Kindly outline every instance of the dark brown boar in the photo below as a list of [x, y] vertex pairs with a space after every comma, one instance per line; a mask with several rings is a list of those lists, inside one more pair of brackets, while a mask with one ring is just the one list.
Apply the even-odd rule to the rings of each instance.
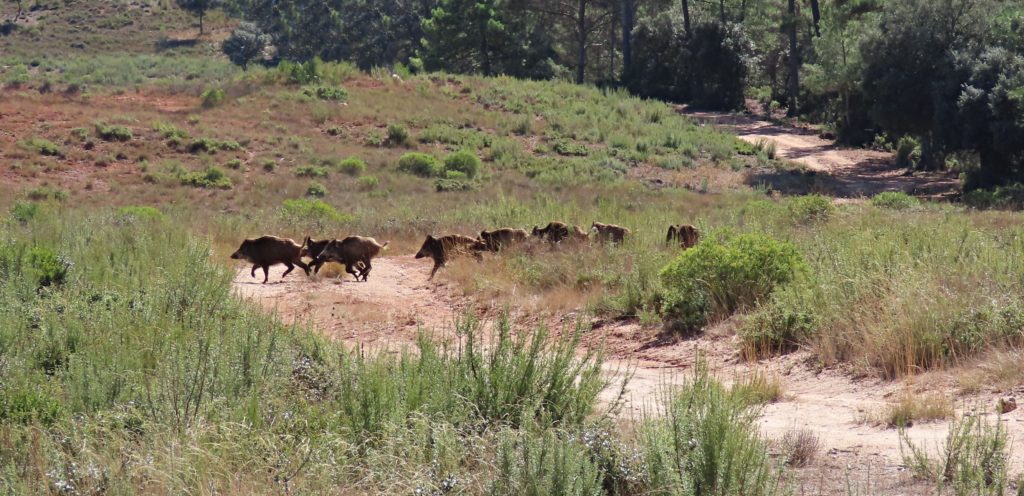
[[528, 234], [524, 229], [503, 228], [490, 231], [481, 231], [479, 239], [482, 241], [488, 250], [496, 252], [527, 240]]
[[570, 236], [570, 232], [569, 228], [565, 223], [561, 222], [553, 221], [543, 228], [540, 228], [535, 226], [532, 231], [532, 236], [547, 240], [552, 243], [558, 243]]
[[287, 276], [297, 264], [309, 276], [309, 267], [301, 259], [304, 248], [291, 239], [268, 236], [263, 236], [259, 238], [244, 240], [236, 252], [231, 255], [231, 259], [245, 260], [253, 264], [250, 276], [255, 277], [256, 267], [262, 267], [265, 275], [264, 284], [269, 279], [269, 267], [278, 264], [284, 264], [287, 268], [282, 277]]
[[450, 235], [438, 237], [428, 235], [420, 249], [415, 256], [416, 259], [429, 257], [435, 262], [430, 275], [431, 280], [439, 268], [445, 265], [455, 255], [471, 253], [479, 259], [479, 252], [488, 249], [483, 241], [466, 236], [458, 235]]
[[346, 272], [353, 275], [358, 282], [360, 278], [365, 282], [372, 268], [371, 260], [387, 248], [388, 242], [380, 244], [372, 237], [350, 236], [340, 240], [332, 240], [328, 242], [314, 259], [313, 264], [318, 268], [327, 262], [336, 262], [345, 265]]
[[678, 242], [683, 249], [687, 249], [696, 245], [699, 241], [700, 236], [699, 232], [694, 226], [686, 224], [670, 225], [666, 238], [666, 243]]
[[307, 236], [302, 246], [303, 247], [302, 256], [308, 256], [314, 260], [309, 265], [314, 271], [314, 273], [318, 273], [324, 262], [317, 263], [317, 259], [327, 245], [333, 240], [329, 239], [319, 240], [315, 240]]
[[626, 236], [630, 234], [630, 230], [624, 227], [612, 224], [606, 224], [598, 222], [593, 222], [591, 230], [596, 231], [598, 240], [602, 242], [607, 242], [609, 241], [617, 243], [623, 242]]

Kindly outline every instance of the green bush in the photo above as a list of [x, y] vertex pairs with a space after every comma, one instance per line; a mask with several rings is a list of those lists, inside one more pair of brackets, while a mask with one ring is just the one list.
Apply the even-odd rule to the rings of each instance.
[[439, 162], [437, 158], [428, 154], [416, 152], [404, 153], [399, 160], [398, 166], [398, 170], [407, 173], [423, 177], [435, 177], [442, 176], [444, 172], [444, 168], [443, 164]]
[[241, 169], [242, 164], [242, 160], [235, 158], [237, 159], [232, 159], [227, 162], [226, 166], [232, 169], [237, 170]]
[[37, 216], [40, 211], [40, 206], [38, 203], [29, 201], [18, 201], [11, 207], [10, 214], [12, 219], [22, 224], [26, 224]]
[[157, 121], [152, 124], [152, 129], [161, 135], [165, 139], [174, 139], [183, 140], [189, 137], [187, 132], [170, 123], [161, 121]]
[[49, 156], [58, 156], [61, 154], [60, 149], [58, 146], [46, 139], [42, 138], [32, 138], [24, 142], [26, 147], [42, 155]]
[[447, 192], [468, 191], [473, 189], [474, 187], [473, 183], [465, 180], [444, 178], [435, 180], [435, 189], [439, 192]]
[[307, 189], [306, 194], [307, 196], [319, 198], [326, 196], [327, 192], [327, 188], [323, 185], [317, 182], [313, 182]]
[[361, 176], [357, 182], [360, 190], [367, 191], [375, 189], [379, 184], [379, 179], [374, 176]]
[[1010, 487], [1010, 439], [1002, 420], [990, 421], [981, 415], [965, 415], [950, 422], [946, 439], [934, 459], [928, 452], [927, 448], [915, 444], [909, 437], [905, 428], [899, 429], [900, 445], [905, 465], [909, 467], [917, 477], [935, 483], [940, 494], [1002, 496]]
[[350, 176], [359, 176], [367, 170], [367, 166], [365, 162], [358, 158], [354, 157], [350, 157], [343, 160], [338, 164], [338, 168], [341, 172]]
[[207, 88], [201, 95], [202, 105], [205, 108], [212, 108], [220, 105], [225, 100], [225, 93], [223, 89], [218, 87]]
[[915, 197], [902, 192], [889, 191], [880, 193], [871, 198], [871, 202], [874, 206], [896, 210], [904, 210], [916, 207], [920, 205], [920, 201]]
[[42, 186], [35, 187], [26, 191], [26, 196], [29, 200], [40, 201], [54, 200], [55, 201], [63, 201], [69, 198], [69, 193], [61, 188], [44, 185]]
[[585, 446], [571, 438], [564, 438], [551, 431], [546, 431], [538, 435], [507, 433], [499, 442], [497, 455], [497, 473], [489, 494], [520, 495], [582, 496], [603, 494], [601, 469], [592, 460]]
[[792, 198], [789, 203], [789, 209], [794, 219], [798, 222], [802, 223], [824, 221], [831, 217], [834, 213], [836, 209], [829, 197], [815, 194], [811, 195], [801, 196]]
[[223, 170], [215, 166], [211, 166], [202, 171], [184, 172], [179, 177], [182, 184], [195, 187], [221, 189], [231, 189], [233, 185], [232, 180], [225, 174]]
[[916, 166], [920, 159], [920, 145], [917, 140], [908, 136], [906, 136], [899, 139], [896, 148], [896, 164], [901, 167], [912, 167]]
[[213, 154], [219, 151], [236, 151], [242, 148], [238, 142], [231, 140], [220, 140], [209, 138], [199, 138], [192, 141], [189, 145], [187, 150], [191, 153], [195, 153], [204, 152]]
[[277, 163], [272, 159], [266, 159], [262, 161], [262, 169], [266, 172], [272, 172], [276, 169]]
[[481, 167], [481, 161], [476, 155], [468, 151], [458, 151], [445, 158], [444, 164], [446, 171], [455, 171], [463, 173], [468, 179], [473, 179], [479, 174]]
[[28, 266], [39, 287], [48, 287], [54, 285], [61, 285], [65, 283], [69, 272], [73, 265], [67, 258], [60, 256], [49, 248], [42, 246], [35, 246], [28, 251]]
[[334, 223], [339, 223], [351, 220], [350, 216], [340, 213], [332, 206], [319, 199], [293, 199], [289, 200], [285, 200], [282, 205], [282, 216], [290, 221], [321, 223], [329, 222]]
[[303, 165], [295, 169], [295, 175], [299, 177], [322, 178], [327, 177], [329, 173], [327, 167], [312, 165]]
[[742, 353], [749, 359], [757, 360], [794, 351], [814, 333], [818, 324], [817, 318], [811, 309], [795, 307], [786, 300], [774, 298], [767, 304], [763, 305], [744, 319], [738, 332], [743, 343]]
[[772, 294], [775, 289], [790, 282], [799, 274], [807, 270], [806, 264], [794, 245], [773, 239], [763, 234], [751, 233], [734, 237], [723, 242], [709, 239], [684, 252], [662, 269], [661, 278], [665, 293], [662, 314], [668, 328], [673, 331], [684, 333], [698, 330], [710, 321], [723, 319], [740, 309], [753, 307]]
[[410, 141], [410, 135], [407, 129], [402, 124], [390, 124], [387, 129], [387, 142], [392, 146], [407, 146]]
[[133, 134], [131, 130], [125, 126], [107, 125], [103, 123], [97, 123], [95, 126], [97, 136], [105, 141], [113, 141], [124, 142], [129, 141], [133, 138]]
[[48, 392], [45, 388], [10, 385], [0, 389], [0, 423], [22, 424], [27, 425], [38, 422], [45, 426], [50, 426], [65, 415], [66, 411], [61, 400]]
[[963, 202], [970, 207], [980, 209], [1020, 209], [1024, 208], [1024, 184], [1020, 183], [1016, 183], [1011, 185], [997, 187], [992, 190], [977, 189], [966, 192], [963, 197]]
[[335, 101], [345, 101], [348, 97], [347, 91], [341, 87], [316, 86], [314, 87], [304, 88], [302, 91], [305, 96], [322, 100]]
[[554, 142], [552, 148], [555, 152], [561, 155], [572, 156], [585, 156], [589, 154], [589, 150], [585, 145], [574, 143], [573, 141], [565, 139], [561, 139]]

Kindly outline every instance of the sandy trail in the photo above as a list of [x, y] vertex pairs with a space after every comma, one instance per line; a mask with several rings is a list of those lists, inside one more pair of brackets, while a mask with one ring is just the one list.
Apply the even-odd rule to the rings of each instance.
[[[751, 364], [738, 357], [736, 337], [729, 331], [711, 332], [700, 338], [675, 342], [662, 342], [654, 331], [629, 322], [598, 323], [584, 338], [585, 346], [603, 345], [611, 357], [605, 366], [611, 375], [631, 374], [621, 416], [635, 418], [660, 411], [663, 387], [685, 380], [698, 356], [704, 356], [715, 373], [727, 383], [756, 371], [781, 378], [785, 399], [765, 407], [759, 422], [765, 435], [776, 440], [794, 428], [807, 428], [818, 434], [823, 451], [814, 467], [796, 471], [804, 494], [846, 494], [847, 479], [870, 494], [930, 494], [925, 486], [915, 485], [902, 462], [898, 434], [895, 430], [869, 425], [862, 420], [876, 413], [905, 385], [871, 379], [853, 379], [835, 370], [814, 370], [805, 352]], [[481, 308], [444, 282], [443, 271], [434, 282], [427, 279], [431, 263], [406, 256], [377, 258], [368, 282], [354, 282], [350, 276], [307, 278], [298, 270], [282, 281], [283, 267], [272, 267], [270, 283], [260, 284], [261, 276], [250, 278], [248, 267], [240, 268], [233, 286], [241, 296], [252, 299], [287, 322], [309, 323], [330, 337], [351, 346], [359, 345], [392, 352], [413, 344], [421, 329], [432, 330], [436, 336], [451, 336], [454, 321], [471, 310], [483, 319], [492, 320], [500, 310]], [[947, 421], [914, 425], [908, 432], [912, 439], [932, 449], [937, 448], [947, 433]], [[1002, 416], [1014, 446], [1024, 446], [1024, 409]], [[995, 394], [971, 399], [979, 414], [996, 421], [993, 409]], [[1015, 449], [1012, 461], [1016, 471], [1024, 469], [1024, 449]], [[512, 310], [514, 320], [527, 325], [537, 323], [537, 319]], [[611, 400], [618, 390], [605, 392], [604, 400]], [[561, 321], [552, 319], [551, 327], [558, 330]]]
[[[709, 124], [735, 133], [739, 138], [751, 143], [767, 140], [775, 143], [777, 157], [803, 165], [808, 169], [823, 176], [815, 186], [823, 192], [842, 198], [853, 198], [869, 196], [885, 191], [899, 191], [923, 197], [944, 198], [953, 195], [959, 186], [956, 174], [935, 172], [930, 173], [914, 172], [892, 165], [892, 153], [870, 150], [838, 147], [833, 141], [824, 139], [809, 130], [768, 122], [747, 115], [689, 111], [684, 109], [685, 113], [699, 122]], [[768, 183], [773, 183], [771, 174], [757, 174], [757, 180]]]

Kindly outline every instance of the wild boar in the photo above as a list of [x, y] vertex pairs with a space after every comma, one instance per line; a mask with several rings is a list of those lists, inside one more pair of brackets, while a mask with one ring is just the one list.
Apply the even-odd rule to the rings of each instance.
[[528, 233], [523, 229], [503, 228], [490, 231], [481, 231], [479, 239], [482, 241], [488, 250], [496, 252], [524, 241], [528, 238]]
[[628, 228], [612, 224], [606, 224], [598, 222], [593, 222], [591, 229], [597, 233], [597, 239], [602, 242], [610, 242], [621, 243], [630, 232]]
[[262, 267], [265, 275], [263, 283], [266, 283], [269, 277], [269, 267], [278, 264], [284, 264], [287, 268], [282, 277], [286, 276], [293, 270], [295, 265], [303, 269], [308, 277], [310, 268], [301, 259], [303, 248], [291, 239], [268, 236], [263, 236], [259, 238], [244, 240], [239, 248], [229, 257], [238, 260], [244, 260], [253, 264], [250, 276], [255, 277], [256, 267]]
[[314, 273], [318, 273], [324, 262], [318, 263], [316, 260], [323, 251], [324, 249], [332, 240], [326, 239], [317, 241], [307, 236], [304, 241], [302, 255], [312, 258], [313, 260], [309, 265], [314, 271]]
[[589, 241], [589, 233], [577, 225], [573, 225], [570, 234], [570, 239], [575, 242], [580, 243], [585, 243]]
[[666, 238], [666, 243], [678, 242], [683, 249], [687, 249], [696, 245], [699, 241], [700, 236], [699, 232], [693, 225], [681, 224], [669, 226], [668, 232]]
[[473, 253], [474, 257], [480, 258], [480, 251], [488, 249], [483, 241], [466, 236], [458, 235], [450, 235], [438, 237], [428, 235], [420, 249], [415, 256], [416, 259], [429, 257], [435, 262], [430, 275], [431, 280], [439, 268], [443, 266], [454, 256], [460, 254]]
[[553, 221], [543, 228], [540, 228], [535, 226], [532, 231], [532, 236], [547, 240], [552, 243], [557, 243], [569, 237], [570, 232], [569, 228], [565, 223]]
[[372, 268], [371, 260], [385, 250], [389, 242], [379, 243], [372, 237], [350, 236], [342, 240], [333, 240], [327, 243], [314, 259], [313, 264], [318, 268], [328, 261], [344, 264], [346, 268], [346, 272], [353, 275], [358, 282], [361, 278], [365, 283]]

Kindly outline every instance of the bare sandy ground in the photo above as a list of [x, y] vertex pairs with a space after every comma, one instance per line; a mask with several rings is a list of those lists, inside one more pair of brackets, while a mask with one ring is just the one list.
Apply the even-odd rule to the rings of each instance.
[[[630, 375], [621, 416], [628, 419], [659, 413], [663, 389], [686, 378], [700, 354], [723, 381], [730, 382], [756, 371], [781, 378], [785, 399], [765, 407], [759, 421], [765, 435], [776, 440], [793, 428], [808, 428], [819, 436], [823, 451], [814, 465], [796, 472], [802, 494], [847, 494], [849, 484], [862, 494], [933, 494], [927, 485], [915, 484], [902, 462], [898, 431], [865, 423], [864, 419], [876, 413], [907, 385], [868, 379], [854, 379], [837, 370], [818, 370], [809, 364], [808, 355], [799, 353], [751, 364], [738, 357], [736, 339], [727, 329], [710, 332], [696, 339], [673, 342], [660, 341], [656, 331], [631, 323], [598, 323], [586, 334], [585, 344], [604, 346], [610, 358], [606, 366], [610, 376]], [[265, 285], [250, 277], [248, 268], [240, 268], [234, 283], [237, 294], [255, 301], [285, 321], [305, 323], [348, 345], [393, 352], [413, 344], [421, 330], [432, 331], [435, 337], [453, 336], [453, 323], [468, 311], [485, 320], [493, 320], [502, 309], [480, 307], [444, 282], [443, 270], [434, 281], [427, 281], [431, 262], [402, 255], [376, 259], [369, 282], [354, 282], [350, 276], [306, 278], [299, 270], [281, 281], [282, 267], [272, 268], [271, 282]], [[1019, 472], [1024, 463], [1024, 414], [1020, 409], [1001, 418], [1014, 439], [1013, 464]], [[948, 431], [947, 421], [915, 425], [907, 431], [913, 440], [936, 450]], [[959, 400], [958, 409], [996, 420], [993, 394]], [[555, 316], [546, 321], [555, 330], [575, 325], [573, 317]], [[512, 305], [512, 319], [522, 325], [537, 325], [539, 318], [518, 313]], [[617, 391], [607, 391], [605, 400], [611, 400]]]

